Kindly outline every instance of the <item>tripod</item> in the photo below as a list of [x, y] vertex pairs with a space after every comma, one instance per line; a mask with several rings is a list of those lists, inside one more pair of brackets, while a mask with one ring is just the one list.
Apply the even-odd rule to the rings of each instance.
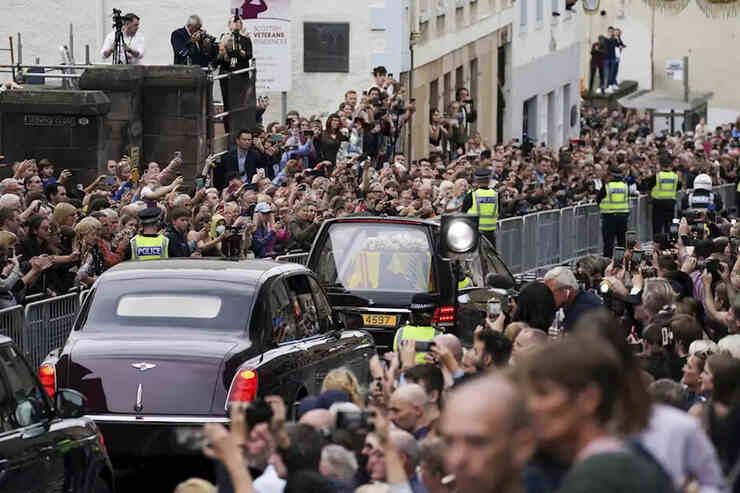
[[126, 50], [126, 46], [124, 40], [122, 29], [120, 26], [116, 26], [115, 37], [113, 48], [113, 56], [112, 63], [113, 65], [122, 64], [128, 64], [129, 62], [128, 54]]

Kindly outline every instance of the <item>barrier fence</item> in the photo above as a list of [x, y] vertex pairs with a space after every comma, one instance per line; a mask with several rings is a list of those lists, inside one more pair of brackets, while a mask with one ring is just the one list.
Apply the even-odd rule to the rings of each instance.
[[[599, 210], [597, 204], [589, 203], [556, 210], [545, 211], [502, 220], [498, 222], [497, 245], [499, 253], [512, 272], [518, 275], [540, 274], [552, 266], [567, 263], [589, 254], [600, 254], [602, 250], [602, 241]], [[85, 290], [45, 300], [34, 301], [24, 306], [17, 306], [0, 310], [0, 334], [12, 338], [31, 364], [37, 368], [49, 352], [62, 346], [71, 331], [79, 308], [84, 302], [89, 290]], [[636, 231], [639, 242], [653, 241], [650, 204], [646, 195], [631, 199], [630, 229]], [[714, 188], [714, 192], [720, 195], [727, 210], [735, 210], [735, 185], [726, 185]], [[276, 257], [276, 261], [306, 264], [309, 253], [294, 253]]]

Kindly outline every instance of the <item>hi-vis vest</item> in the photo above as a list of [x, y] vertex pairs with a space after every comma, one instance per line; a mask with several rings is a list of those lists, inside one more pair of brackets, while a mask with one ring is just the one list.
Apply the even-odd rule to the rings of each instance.
[[131, 250], [132, 254], [131, 258], [134, 260], [147, 260], [168, 259], [168, 249], [169, 239], [162, 235], [155, 237], [151, 237], [138, 235], [130, 240]]
[[606, 186], [606, 195], [600, 203], [599, 207], [602, 214], [629, 213], [629, 191], [626, 183], [620, 181], [618, 182], [609, 182]]
[[[441, 334], [442, 332], [431, 326], [419, 326], [407, 325], [398, 329], [394, 337], [393, 350], [397, 354], [401, 340], [426, 341], [431, 342], [436, 336]], [[428, 352], [416, 352], [415, 359], [417, 363], [426, 363], [425, 356]]]
[[468, 287], [472, 287], [473, 285], [471, 278], [466, 276], [465, 278], [459, 281], [458, 282], [458, 290], [467, 288]]
[[706, 209], [714, 204], [714, 194], [710, 192], [706, 194], [696, 194], [693, 192], [689, 194], [688, 203], [689, 208]]
[[676, 198], [678, 181], [678, 175], [673, 172], [666, 172], [662, 171], [656, 174], [656, 183], [651, 192], [651, 196], [653, 199], [666, 200], [675, 200]]
[[740, 193], [740, 182], [739, 180], [736, 190], [736, 192]]
[[498, 208], [498, 194], [495, 190], [489, 189], [478, 189], [472, 193], [472, 205], [467, 214], [479, 215], [479, 231], [494, 231], [496, 230], [499, 213]]

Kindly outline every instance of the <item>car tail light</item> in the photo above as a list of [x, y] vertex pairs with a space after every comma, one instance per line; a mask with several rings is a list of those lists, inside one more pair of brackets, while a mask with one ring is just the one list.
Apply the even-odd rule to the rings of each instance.
[[237, 372], [232, 382], [227, 400], [227, 405], [234, 402], [251, 402], [256, 398], [258, 387], [258, 377], [256, 371], [242, 369]]
[[49, 396], [53, 398], [55, 394], [56, 388], [56, 371], [55, 367], [51, 364], [43, 364], [39, 370], [39, 378], [43, 387]]
[[107, 448], [105, 442], [104, 437], [101, 431], [100, 430], [98, 431], [99, 443], [105, 455], [108, 455]]
[[456, 315], [456, 311], [454, 306], [442, 306], [436, 308], [433, 317], [432, 324], [445, 324], [454, 323]]

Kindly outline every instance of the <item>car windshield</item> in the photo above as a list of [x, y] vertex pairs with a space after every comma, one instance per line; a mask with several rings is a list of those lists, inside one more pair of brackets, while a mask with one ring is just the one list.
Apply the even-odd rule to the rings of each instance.
[[247, 325], [254, 292], [253, 286], [198, 279], [134, 279], [102, 282], [97, 286], [82, 330], [125, 330], [162, 327], [170, 328], [205, 329], [215, 331], [243, 331]]
[[322, 281], [328, 285], [338, 285], [350, 291], [370, 291], [374, 290], [407, 293], [434, 292], [436, 288], [432, 262], [432, 248], [426, 226], [390, 223], [364, 223], [336, 223], [331, 225], [321, 252], [317, 268], [317, 273]]

